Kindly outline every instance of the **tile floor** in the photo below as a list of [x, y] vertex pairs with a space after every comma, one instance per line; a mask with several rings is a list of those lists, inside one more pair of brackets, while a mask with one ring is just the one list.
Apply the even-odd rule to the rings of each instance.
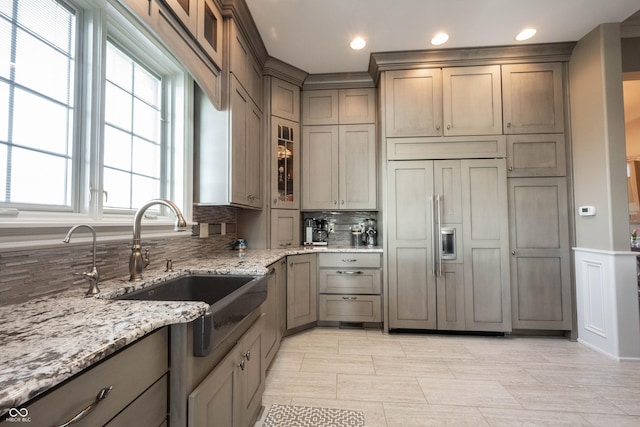
[[640, 362], [616, 362], [578, 343], [558, 338], [516, 338], [407, 334], [384, 334], [378, 330], [316, 328], [283, 339], [280, 349], [267, 373], [263, 417], [273, 403], [363, 410], [367, 427], [388, 426], [560, 426], [640, 426]]

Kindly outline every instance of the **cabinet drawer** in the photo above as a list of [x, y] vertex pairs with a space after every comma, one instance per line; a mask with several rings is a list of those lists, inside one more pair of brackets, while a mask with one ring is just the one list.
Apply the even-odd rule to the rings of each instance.
[[381, 301], [380, 296], [368, 295], [319, 295], [319, 321], [326, 321], [365, 322], [382, 322], [381, 309]]
[[355, 268], [380, 268], [381, 264], [380, 253], [369, 253], [347, 252], [343, 253], [323, 253], [319, 254], [318, 263], [319, 267], [337, 267], [342, 268], [346, 267]]
[[31, 419], [30, 426], [46, 426], [62, 424], [69, 420], [94, 401], [97, 395], [103, 388], [111, 386], [112, 390], [107, 395], [83, 420], [84, 425], [104, 425], [119, 412], [126, 407], [168, 371], [168, 332], [166, 327], [127, 347], [118, 353], [80, 374], [42, 397], [27, 405]]
[[167, 375], [165, 375], [154, 384], [105, 426], [108, 427], [127, 427], [131, 426], [144, 427], [157, 427], [167, 420], [167, 398], [168, 382]]
[[344, 294], [380, 294], [381, 288], [381, 273], [379, 269], [320, 269], [319, 276], [319, 293]]

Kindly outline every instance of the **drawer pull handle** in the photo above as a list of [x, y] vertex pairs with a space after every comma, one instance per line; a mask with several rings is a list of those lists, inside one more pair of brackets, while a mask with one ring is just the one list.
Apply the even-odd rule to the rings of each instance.
[[269, 275], [272, 275], [276, 273], [276, 269], [272, 267], [269, 272]]
[[359, 275], [364, 273], [361, 271], [344, 271], [338, 270], [337, 272], [338, 274], [353, 275]]
[[102, 400], [105, 399], [112, 389], [112, 385], [104, 388], [100, 390], [96, 397], [94, 401], [89, 405], [68, 421], [57, 427], [67, 427], [79, 421], [93, 411]]
[[241, 368], [242, 371], [246, 370], [245, 369], [245, 360], [244, 358], [242, 359], [241, 360], [237, 366], [237, 367]]
[[349, 296], [345, 296], [341, 298], [344, 300], [353, 301], [357, 299], [357, 297]]
[[357, 262], [357, 259], [342, 259], [342, 262], [350, 263]]
[[247, 361], [250, 361], [251, 355], [251, 353], [249, 349], [247, 352], [243, 354], [243, 357], [246, 358]]

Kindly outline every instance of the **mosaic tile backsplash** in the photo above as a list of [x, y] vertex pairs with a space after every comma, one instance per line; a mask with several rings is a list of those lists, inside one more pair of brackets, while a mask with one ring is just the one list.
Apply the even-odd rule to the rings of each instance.
[[[82, 287], [86, 286], [85, 280], [73, 274], [89, 270], [92, 262], [91, 243], [74, 244], [73, 238], [71, 244], [39, 249], [4, 250], [0, 252], [0, 305], [19, 303], [36, 297], [54, 294], [75, 286]], [[174, 266], [179, 267], [181, 261], [185, 261], [197, 256], [202, 257], [211, 252], [227, 249], [231, 249], [237, 237], [236, 232], [237, 217], [235, 208], [211, 206], [194, 206], [194, 222], [209, 224], [208, 237], [200, 239], [199, 225], [194, 225], [191, 238], [145, 239], [143, 232], [142, 243], [144, 249], [149, 248], [151, 263], [149, 268], [163, 268], [166, 258], [172, 258]], [[128, 262], [131, 251], [131, 240], [106, 242], [100, 242], [98, 236], [96, 260], [101, 280], [106, 280], [128, 276]], [[223, 222], [227, 233], [220, 235]]]

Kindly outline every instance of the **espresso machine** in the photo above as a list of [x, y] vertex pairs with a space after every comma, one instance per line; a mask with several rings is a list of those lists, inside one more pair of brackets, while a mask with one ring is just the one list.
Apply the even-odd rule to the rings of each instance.
[[369, 247], [376, 246], [377, 244], [377, 236], [376, 223], [376, 219], [370, 218], [365, 221], [364, 229], [362, 235], [363, 240], [363, 244]]
[[304, 245], [309, 246], [324, 246], [328, 245], [328, 222], [324, 219], [309, 218], [305, 220], [304, 235], [305, 233]]

